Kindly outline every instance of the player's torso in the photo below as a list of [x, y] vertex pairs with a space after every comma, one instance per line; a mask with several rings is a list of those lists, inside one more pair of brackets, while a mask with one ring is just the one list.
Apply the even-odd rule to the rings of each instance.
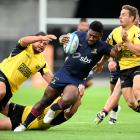
[[73, 55], [68, 56], [68, 58], [65, 63], [64, 66], [71, 74], [75, 76], [75, 75], [86, 78], [87, 76], [90, 71], [94, 66], [99, 61], [103, 55], [102, 48], [102, 46], [100, 46], [100, 43], [95, 44], [91, 46], [89, 46], [86, 40], [86, 34], [82, 34], [84, 35], [78, 36], [79, 38], [79, 46], [76, 52], [77, 53], [71, 54]]
[[45, 60], [42, 54], [40, 54], [34, 55], [34, 53], [31, 46], [13, 56], [10, 56], [1, 63], [0, 68], [4, 74], [5, 74], [9, 81], [12, 91], [14, 92], [18, 87], [20, 85], [32, 75], [34, 74], [42, 68], [45, 64]]
[[[121, 70], [130, 68], [140, 65], [140, 57], [138, 56], [137, 56], [128, 49], [125, 43], [121, 46], [121, 51], [119, 55], [119, 62], [120, 68]], [[116, 28], [115, 30], [113, 30], [112, 34], [112, 38], [111, 42], [112, 40], [111, 44], [113, 43], [114, 45], [122, 42], [122, 35], [121, 37], [122, 32], [122, 28], [120, 27]], [[140, 33], [140, 29], [138, 27], [134, 26], [132, 26], [128, 31], [128, 40], [129, 40], [134, 43], [135, 43], [135, 40], [138, 33]]]

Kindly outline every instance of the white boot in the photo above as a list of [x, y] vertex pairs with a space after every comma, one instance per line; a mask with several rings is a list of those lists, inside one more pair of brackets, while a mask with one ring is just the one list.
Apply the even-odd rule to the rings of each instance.
[[55, 111], [54, 111], [50, 109], [49, 109], [43, 120], [44, 123], [48, 124], [49, 123], [54, 119], [55, 115]]
[[117, 118], [118, 114], [121, 109], [121, 108], [122, 107], [118, 106], [118, 111], [116, 112], [112, 110], [110, 113], [109, 124], [113, 125], [114, 124], [117, 122]]
[[22, 124], [21, 124], [15, 128], [14, 131], [15, 132], [21, 132], [26, 130], [27, 128]]

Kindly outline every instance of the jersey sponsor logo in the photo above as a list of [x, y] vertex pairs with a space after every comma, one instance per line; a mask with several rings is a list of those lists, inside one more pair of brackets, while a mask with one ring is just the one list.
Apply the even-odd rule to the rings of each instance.
[[97, 54], [97, 49], [92, 49], [94, 50], [90, 53]]
[[23, 75], [28, 78], [29, 78], [32, 72], [31, 71], [26, 65], [27, 64], [22, 63], [18, 68], [18, 69], [22, 74]]
[[86, 63], [91, 63], [92, 60], [87, 58], [87, 56], [85, 57], [81, 57], [80, 60], [81, 62]]
[[82, 55], [78, 52], [79, 53], [74, 53], [72, 56], [72, 58], [80, 58], [81, 56]]

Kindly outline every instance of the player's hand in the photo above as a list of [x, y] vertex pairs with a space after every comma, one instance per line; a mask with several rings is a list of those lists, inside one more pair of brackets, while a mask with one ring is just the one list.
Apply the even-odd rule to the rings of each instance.
[[123, 44], [123, 42], [117, 44], [113, 47], [117, 48], [118, 52], [121, 51], [121, 47]]
[[112, 60], [112, 62], [111, 60], [108, 64], [108, 68], [110, 72], [112, 72], [116, 71], [117, 63], [116, 62]]
[[102, 72], [103, 70], [103, 64], [99, 62], [94, 66], [93, 70], [98, 73]]
[[128, 38], [128, 34], [126, 30], [122, 30], [122, 39], [125, 43], [126, 42], [128, 41], [127, 36]]
[[69, 43], [70, 36], [68, 35], [70, 34], [65, 34], [67, 35], [61, 35], [59, 38], [60, 45], [61, 44], [65, 44], [65, 46], [68, 42]]
[[42, 41], [46, 41], [49, 42], [58, 38], [54, 35], [50, 34], [49, 35], [43, 36], [42, 37]]
[[78, 87], [81, 98], [83, 95], [85, 90], [85, 86], [82, 84], [81, 83]]

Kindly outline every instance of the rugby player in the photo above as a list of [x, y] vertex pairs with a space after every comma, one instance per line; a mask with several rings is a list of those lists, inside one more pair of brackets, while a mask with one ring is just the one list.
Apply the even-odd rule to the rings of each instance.
[[42, 53], [46, 47], [50, 40], [55, 39], [57, 38], [53, 35], [46, 35], [45, 33], [41, 32], [40, 32], [35, 35], [28, 36], [21, 38], [18, 42], [16, 47], [14, 48], [9, 57], [4, 59], [0, 64], [0, 112], [2, 113], [6, 112], [5, 107], [9, 100], [14, 94], [22, 83], [28, 79], [33, 75], [38, 72], [40, 72], [45, 80], [48, 82], [50, 82], [53, 76], [45, 59]]
[[[101, 40], [103, 33], [103, 27], [102, 23], [98, 21], [95, 21], [90, 24], [89, 29], [87, 33], [83, 32], [74, 32], [76, 33], [78, 37], [80, 42], [77, 51], [73, 54], [68, 56], [68, 58], [65, 62], [63, 67], [56, 73], [53, 79], [46, 90], [41, 100], [35, 104], [24, 123], [15, 129], [16, 132], [25, 131], [30, 123], [38, 116], [41, 114], [44, 109], [48, 106], [62, 93], [63, 93], [63, 95], [61, 99], [49, 109], [48, 113], [46, 114], [44, 118], [44, 122], [47, 123], [51, 122], [54, 117], [55, 113], [55, 111], [60, 110], [64, 110], [68, 108], [73, 104], [75, 103], [77, 99], [79, 94], [78, 89], [79, 84], [84, 84], [84, 80], [88, 75], [88, 74], [91, 70], [97, 63], [102, 57], [104, 55], [108, 55], [112, 57], [116, 56], [118, 52], [118, 46], [113, 47], [109, 45], [105, 42]], [[60, 37], [60, 42], [64, 44], [68, 43], [69, 39], [68, 35], [64, 35]], [[49, 113], [49, 118], [48, 116]]]
[[[133, 109], [134, 111], [139, 112], [140, 112], [140, 104], [139, 99], [140, 101], [140, 95], [139, 86], [138, 84], [140, 79], [139, 76], [140, 75], [139, 68], [140, 66], [138, 62], [140, 59], [139, 54], [140, 56], [140, 49], [139, 51], [140, 43], [140, 36], [139, 38], [140, 29], [136, 25], [139, 21], [138, 12], [137, 8], [134, 7], [129, 5], [124, 5], [122, 8], [120, 15], [120, 26], [114, 29], [108, 38], [108, 42], [113, 45], [117, 43], [122, 43], [121, 50], [121, 52], [119, 56], [120, 74], [121, 86], [123, 95], [129, 107]], [[95, 121], [97, 124], [101, 122], [108, 113], [109, 112], [111, 107], [118, 103], [119, 98], [121, 94], [120, 86], [119, 83], [120, 85], [119, 79], [116, 87], [111, 98], [110, 98], [106, 104], [104, 110], [98, 113], [96, 118]]]

